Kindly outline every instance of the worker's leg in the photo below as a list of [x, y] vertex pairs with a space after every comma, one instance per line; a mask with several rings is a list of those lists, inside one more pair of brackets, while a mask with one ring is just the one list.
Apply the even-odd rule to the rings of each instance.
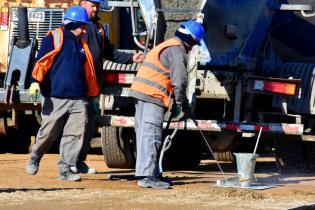
[[88, 104], [88, 122], [82, 148], [79, 155], [76, 167], [71, 169], [74, 171], [81, 173], [95, 174], [96, 172], [96, 170], [95, 169], [88, 166], [85, 162], [86, 159], [89, 151], [90, 145], [90, 143], [93, 137], [95, 130], [95, 111], [93, 102], [90, 100]]
[[41, 125], [37, 134], [36, 141], [32, 148], [31, 154], [26, 169], [28, 174], [34, 175], [36, 174], [39, 166], [39, 162], [43, 155], [47, 152], [58, 137], [62, 129], [64, 122], [64, 115], [67, 110], [64, 103], [58, 99], [53, 98], [49, 97], [46, 97], [43, 102], [42, 111], [41, 115], [42, 119]]
[[138, 100], [136, 107], [136, 112], [137, 134], [137, 151], [136, 172], [136, 176], [159, 176], [158, 161], [158, 152], [161, 146], [162, 134], [163, 128], [162, 127], [164, 116], [165, 108], [152, 103], [142, 102], [144, 101]]
[[162, 127], [164, 116], [165, 108], [161, 107], [157, 105], [141, 101], [138, 100], [136, 104], [136, 121], [137, 143], [137, 151], [136, 172], [136, 176], [143, 177], [142, 179], [138, 180], [138, 186], [145, 188], [153, 188], [166, 189], [170, 187], [170, 184], [166, 182], [161, 180], [158, 165], [158, 152], [160, 148], [161, 144], [162, 136]]
[[80, 177], [79, 175], [72, 177], [67, 177], [71, 171], [70, 167], [76, 165], [78, 157], [82, 147], [84, 136], [86, 130], [87, 120], [87, 101], [83, 99], [79, 100], [68, 100], [71, 105], [69, 108], [69, 115], [64, 127], [63, 134], [61, 139], [60, 148], [60, 153], [61, 157], [58, 164], [59, 170], [61, 175], [65, 175], [66, 177], [60, 179], [72, 180]]

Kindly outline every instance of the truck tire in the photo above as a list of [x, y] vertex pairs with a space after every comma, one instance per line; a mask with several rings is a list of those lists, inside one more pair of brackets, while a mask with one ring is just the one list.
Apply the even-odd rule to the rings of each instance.
[[121, 168], [125, 169], [130, 168], [134, 168], [135, 164], [135, 157], [132, 143], [133, 129], [129, 128], [113, 127], [107, 126], [103, 126], [101, 130], [101, 138], [102, 150], [104, 157], [106, 165], [110, 168]]
[[163, 168], [168, 170], [173, 169], [194, 169], [198, 167], [200, 162], [202, 158], [202, 148], [201, 139], [198, 135], [200, 133], [189, 131], [178, 131], [174, 138], [171, 146], [169, 150], [167, 150], [164, 156], [163, 161]]
[[302, 173], [306, 172], [307, 166], [306, 160], [305, 157], [305, 151], [304, 142], [302, 141], [301, 140], [299, 136], [283, 136], [285, 137], [277, 138], [275, 141], [275, 151], [277, 170], [278, 168], [279, 173], [283, 174], [298, 173]]
[[214, 158], [218, 161], [230, 161], [235, 162], [235, 159], [231, 151], [226, 151], [228, 152], [214, 152]]

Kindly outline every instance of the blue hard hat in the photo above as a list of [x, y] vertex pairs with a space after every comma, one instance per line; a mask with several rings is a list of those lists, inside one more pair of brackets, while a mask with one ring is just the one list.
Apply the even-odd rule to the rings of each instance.
[[65, 20], [68, 20], [76, 22], [84, 23], [86, 24], [90, 22], [89, 19], [87, 11], [83, 7], [79, 6], [73, 6], [67, 9], [65, 14], [64, 17]]
[[204, 29], [202, 25], [199, 23], [195, 21], [191, 20], [186, 22], [185, 22], [181, 24], [181, 27], [188, 30], [188, 33], [198, 42], [200, 41], [204, 33]]
[[104, 1], [102, 0], [87, 0], [93, 3], [102, 3]]

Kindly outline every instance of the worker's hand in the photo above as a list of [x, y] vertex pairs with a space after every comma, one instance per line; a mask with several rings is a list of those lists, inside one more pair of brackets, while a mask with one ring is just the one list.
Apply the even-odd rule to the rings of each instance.
[[28, 96], [30, 101], [32, 102], [36, 102], [40, 97], [40, 88], [39, 83], [35, 82], [31, 83], [31, 85], [28, 91]]
[[90, 101], [90, 105], [92, 109], [95, 114], [100, 114], [100, 112], [98, 98], [95, 98]]
[[182, 106], [182, 110], [184, 114], [184, 117], [187, 118], [194, 118], [193, 108], [192, 108], [191, 104], [187, 104], [189, 103], [186, 104]]
[[144, 53], [143, 52], [139, 52], [133, 55], [133, 62], [135, 63], [139, 63], [143, 62], [144, 58]]
[[182, 112], [182, 108], [179, 106], [175, 104], [174, 104], [171, 111], [171, 115], [173, 119], [178, 117], [181, 113]]

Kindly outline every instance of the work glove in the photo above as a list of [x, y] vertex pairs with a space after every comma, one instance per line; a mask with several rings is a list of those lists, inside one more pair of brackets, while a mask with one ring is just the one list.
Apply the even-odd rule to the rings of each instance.
[[194, 114], [192, 105], [187, 103], [188, 104], [183, 104], [182, 109], [183, 114], [184, 112], [184, 117], [187, 118], [194, 118]]
[[172, 106], [171, 113], [171, 115], [173, 119], [176, 118], [180, 115], [182, 111], [181, 107], [175, 104]]
[[90, 105], [92, 109], [95, 114], [100, 114], [99, 104], [99, 100], [98, 99], [100, 98], [96, 97], [98, 98], [90, 99]]
[[30, 101], [32, 102], [36, 102], [40, 97], [40, 87], [39, 83], [35, 82], [31, 83], [31, 85], [28, 91], [28, 96]]

